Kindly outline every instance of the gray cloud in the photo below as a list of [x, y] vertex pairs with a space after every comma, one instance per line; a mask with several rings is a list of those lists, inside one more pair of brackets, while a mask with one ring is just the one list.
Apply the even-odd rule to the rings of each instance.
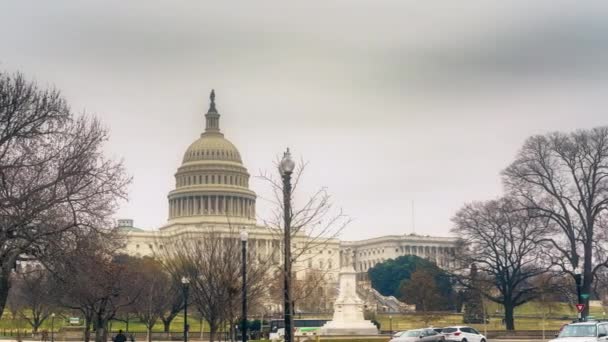
[[[58, 85], [76, 110], [85, 109], [102, 117], [113, 134], [107, 152], [124, 159], [135, 178], [130, 200], [118, 214], [133, 217], [140, 226], [154, 228], [165, 222], [166, 194], [173, 185], [173, 175], [187, 146], [200, 132], [209, 89], [216, 87], [224, 132], [239, 148], [251, 173], [272, 169], [272, 160], [287, 145], [311, 162], [305, 190], [327, 185], [337, 204], [356, 219], [344, 237], [351, 238], [409, 231], [411, 201], [415, 199], [418, 231], [446, 235], [453, 212], [466, 201], [495, 197], [501, 190], [498, 173], [510, 160], [527, 135], [558, 129], [563, 130], [605, 124], [605, 100], [608, 96], [606, 24], [607, 8], [606, 2], [530, 1], [489, 2], [485, 1], [423, 2], [413, 1], [317, 1], [295, 4], [273, 1], [243, 3], [187, 1], [103, 1], [5, 2], [0, 10], [0, 68], [22, 71], [42, 82]], [[266, 187], [255, 179], [252, 186], [264, 198]], [[269, 209], [262, 199], [258, 206], [261, 214]]]

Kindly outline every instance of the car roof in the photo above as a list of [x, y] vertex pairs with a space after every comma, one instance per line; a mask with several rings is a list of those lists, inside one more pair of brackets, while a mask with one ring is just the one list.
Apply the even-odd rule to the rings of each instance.
[[449, 326], [447, 327], [446, 327], [443, 329], [448, 328], [470, 328], [470, 326]]

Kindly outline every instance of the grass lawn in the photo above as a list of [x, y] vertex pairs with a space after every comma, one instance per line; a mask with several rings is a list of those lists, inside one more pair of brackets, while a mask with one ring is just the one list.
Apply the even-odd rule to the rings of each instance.
[[[515, 309], [515, 325], [517, 330], [542, 330], [544, 325], [545, 330], [558, 330], [563, 324], [571, 322], [577, 315], [576, 310], [565, 303], [553, 303], [543, 304], [535, 302], [529, 302]], [[391, 320], [388, 315], [381, 314], [376, 317], [381, 325], [382, 330], [390, 330], [392, 320], [392, 331], [419, 328], [425, 326], [419, 314], [393, 314]], [[504, 330], [502, 323], [502, 307], [498, 304], [487, 302], [486, 306], [490, 321], [485, 327], [481, 324], [472, 324], [477, 330]], [[0, 335], [11, 330], [32, 331], [30, 326], [24, 319], [12, 319], [10, 313], [6, 313], [0, 321]], [[463, 324], [461, 314], [447, 314], [430, 323], [434, 326], [443, 326]], [[131, 317], [129, 323], [129, 331], [136, 332], [146, 332], [145, 326], [134, 317]], [[183, 316], [179, 315], [173, 320], [170, 330], [175, 333], [183, 330]], [[200, 332], [201, 323], [199, 319], [188, 316], [191, 332]], [[64, 326], [69, 326], [66, 318], [57, 316], [54, 323], [55, 331]], [[592, 307], [590, 314], [598, 318], [604, 318], [603, 307]], [[119, 329], [126, 330], [126, 322], [112, 321], [111, 328], [114, 332]], [[152, 328], [156, 332], [163, 332], [163, 325], [160, 321]], [[51, 319], [49, 318], [40, 329], [51, 330]], [[204, 331], [210, 331], [207, 322], [201, 322]], [[327, 315], [319, 318], [331, 319], [331, 315]], [[542, 320], [543, 313], [547, 319]]]
[[[4, 331], [17, 330], [31, 332], [31, 326], [23, 319], [12, 319], [9, 315], [5, 315], [0, 321], [0, 334], [4, 334]], [[129, 321], [129, 331], [134, 332], [146, 332], [146, 328], [144, 324], [140, 322], [137, 318], [131, 317]], [[173, 332], [181, 332], [183, 329], [183, 316], [177, 316], [172, 322], [170, 330]], [[201, 327], [201, 322], [197, 319], [189, 316], [188, 321], [191, 331], [195, 332], [199, 332]], [[66, 318], [57, 317], [55, 319], [54, 326], [55, 332], [64, 326], [70, 326]], [[118, 331], [119, 329], [126, 330], [126, 322], [116, 321], [111, 321], [111, 327], [112, 331]], [[164, 327], [161, 321], [158, 321], [153, 328], [153, 331], [158, 332], [162, 332]], [[51, 329], [51, 320], [49, 317], [43, 324], [40, 330], [46, 329], [50, 331]], [[205, 331], [209, 331], [209, 327], [207, 323], [203, 321], [203, 327]]]
[[[544, 325], [545, 330], [558, 330], [564, 323], [569, 323], [577, 317], [576, 309], [565, 303], [546, 303], [530, 302], [520, 306], [515, 309], [515, 328], [518, 330], [542, 330]], [[403, 330], [419, 328], [425, 325], [419, 315], [408, 314], [410, 315], [392, 315], [392, 330]], [[502, 307], [497, 303], [485, 302], [487, 313], [490, 317], [490, 321], [485, 327], [488, 330], [504, 330], [502, 323], [503, 312]], [[461, 315], [453, 314], [448, 314], [431, 323], [431, 325], [441, 327], [441, 326], [463, 324]], [[382, 330], [390, 330], [391, 321], [388, 315], [379, 315], [377, 319], [381, 324]], [[599, 318], [605, 318], [604, 309], [601, 307], [591, 307], [590, 315]], [[472, 324], [470, 325], [481, 331], [485, 329], [483, 324]], [[545, 316], [545, 321], [541, 318]]]

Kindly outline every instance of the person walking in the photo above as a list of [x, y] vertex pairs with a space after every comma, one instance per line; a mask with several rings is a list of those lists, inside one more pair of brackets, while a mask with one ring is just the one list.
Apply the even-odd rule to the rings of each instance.
[[127, 337], [124, 335], [122, 330], [119, 330], [119, 332], [114, 338], [114, 342], [125, 342], [127, 341]]

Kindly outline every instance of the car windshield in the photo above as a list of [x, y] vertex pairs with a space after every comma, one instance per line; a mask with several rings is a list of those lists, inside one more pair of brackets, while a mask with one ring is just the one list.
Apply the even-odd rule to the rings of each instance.
[[421, 335], [421, 330], [410, 330], [405, 332], [400, 336], [403, 337], [417, 337]]
[[445, 328], [440, 332], [445, 333], [450, 333], [455, 332], [458, 330], [455, 328]]
[[560, 332], [559, 337], [596, 337], [596, 325], [569, 325], [564, 327], [562, 331]]
[[394, 334], [395, 338], [396, 337], [400, 336], [404, 334], [404, 331], [401, 331]]

